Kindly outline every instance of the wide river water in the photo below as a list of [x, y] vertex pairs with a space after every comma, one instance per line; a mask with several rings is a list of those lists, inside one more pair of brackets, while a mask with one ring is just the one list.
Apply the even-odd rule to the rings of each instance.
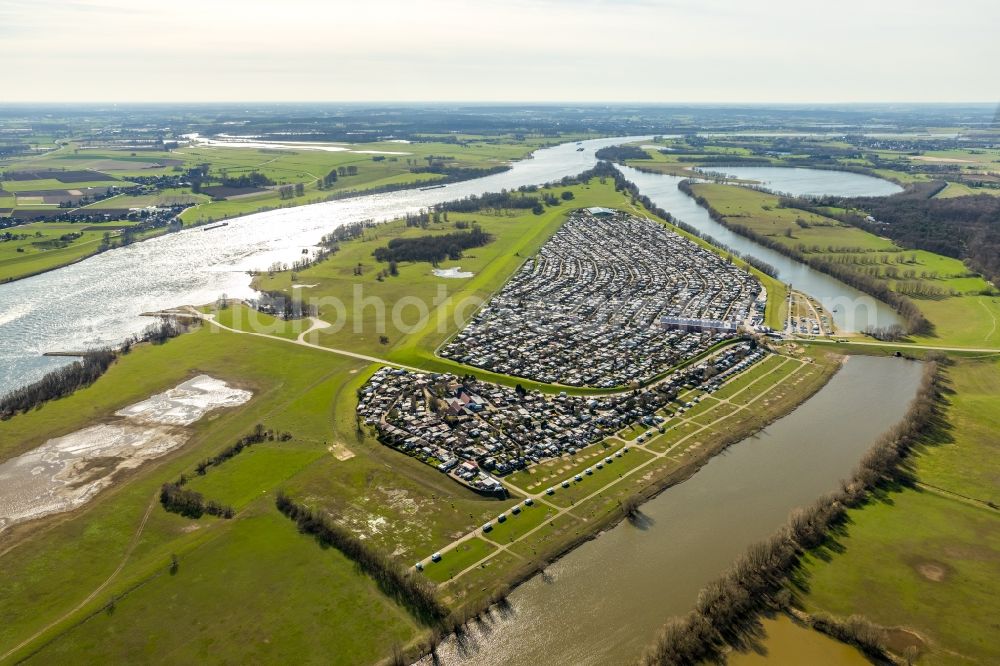
[[[531, 158], [515, 162], [508, 172], [428, 190], [407, 190], [264, 212], [228, 220], [228, 225], [212, 229], [196, 228], [112, 250], [64, 268], [0, 286], [0, 395], [37, 379], [69, 359], [41, 356], [48, 351], [73, 351], [114, 344], [150, 324], [138, 314], [173, 306], [211, 302], [224, 293], [232, 297], [250, 296], [248, 270], [265, 269], [274, 261], [291, 263], [329, 231], [341, 225], [364, 220], [387, 220], [450, 200], [574, 176], [594, 165], [596, 149], [644, 138], [620, 137], [564, 144], [536, 151]], [[781, 279], [820, 299], [843, 330], [859, 330], [869, 323], [884, 325], [896, 321], [890, 309], [828, 277], [725, 230], [676, 187], [677, 177], [642, 173], [625, 167], [624, 173], [663, 208], [741, 252], [749, 252], [778, 267]], [[842, 176], [852, 177], [851, 193], [859, 192], [856, 179], [867, 177], [830, 171], [813, 170], [814, 187], [828, 194], [844, 194]], [[885, 181], [869, 177], [869, 193], [881, 195]], [[787, 189], [778, 174], [772, 176], [774, 189]], [[804, 176], [791, 174], [797, 182]]]
[[753, 542], [765, 539], [784, 523], [790, 512], [837, 488], [840, 479], [847, 478], [876, 437], [900, 420], [914, 394], [922, 372], [921, 363], [897, 359], [853, 356], [828, 384], [795, 411], [712, 459], [689, 480], [670, 488], [642, 506], [641, 528], [626, 521], [573, 551], [519, 587], [508, 597], [512, 609], [502, 616], [495, 611], [486, 624], [474, 625], [464, 645], [450, 639], [438, 650], [442, 664], [506, 665], [566, 664], [585, 665], [634, 663], [668, 617], [686, 614], [693, 607], [700, 588], [717, 577]]

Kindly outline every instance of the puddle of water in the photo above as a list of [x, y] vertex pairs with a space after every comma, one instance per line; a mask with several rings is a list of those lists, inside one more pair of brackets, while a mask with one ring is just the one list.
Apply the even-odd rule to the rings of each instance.
[[14, 524], [51, 514], [71, 510], [86, 503], [112, 483], [117, 472], [139, 467], [143, 462], [157, 458], [183, 445], [191, 435], [186, 428], [210, 411], [243, 404], [253, 396], [250, 392], [228, 386], [224, 381], [201, 375], [164, 392], [119, 410], [115, 421], [88, 427], [48, 441], [35, 449], [0, 464], [0, 532]]

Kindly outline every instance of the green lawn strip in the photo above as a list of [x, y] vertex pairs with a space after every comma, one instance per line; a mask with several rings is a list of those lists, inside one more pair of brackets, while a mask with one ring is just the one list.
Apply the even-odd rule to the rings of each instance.
[[558, 458], [543, 461], [505, 477], [505, 481], [529, 493], [538, 493], [567, 479], [571, 479], [576, 474], [582, 473], [585, 468], [593, 466], [607, 456], [613, 456], [615, 452], [621, 450], [625, 444], [611, 440], [605, 440], [578, 450], [576, 454], [567, 454]]
[[730, 415], [736, 411], [738, 407], [730, 404], [722, 403], [717, 403], [710, 411], [699, 414], [693, 417], [689, 417], [695, 423], [701, 425], [707, 425], [723, 417]]
[[748, 389], [741, 392], [731, 397], [730, 402], [737, 405], [746, 405], [755, 399], [765, 388], [777, 384], [787, 377], [801, 370], [803, 365], [795, 360], [789, 361], [768, 373]]
[[699, 430], [701, 426], [695, 423], [688, 421], [680, 421], [672, 424], [668, 423], [664, 434], [655, 436], [645, 444], [650, 450], [656, 452], [663, 452], [685, 437]]
[[711, 395], [720, 400], [728, 399], [759, 379], [772, 372], [786, 362], [788, 358], [778, 355], [771, 355], [737, 376], [728, 380], [719, 390]]
[[588, 523], [597, 522], [611, 518], [618, 518], [621, 514], [621, 502], [651, 485], [655, 479], [661, 479], [681, 468], [681, 463], [669, 457], [654, 460], [639, 473], [626, 477], [617, 483], [594, 496], [575, 504], [571, 510], [571, 514]]
[[635, 468], [650, 460], [654, 456], [648, 452], [635, 448], [630, 448], [629, 452], [624, 454], [620, 458], [610, 454], [612, 462], [608, 463], [605, 459], [601, 459], [602, 468], [592, 467], [592, 474], [581, 473], [581, 481], [576, 481], [574, 477], [569, 478], [569, 487], [565, 488], [560, 484], [555, 486], [555, 493], [551, 496], [545, 496], [547, 501], [564, 508], [571, 506], [606, 485], [618, 479]]
[[507, 579], [529, 565], [523, 558], [504, 551], [497, 551], [495, 554], [458, 578], [447, 582], [447, 585], [440, 587], [438, 593], [444, 601], [454, 606], [464, 603], [475, 604], [484, 599], [489, 598], [496, 587], [498, 581]]
[[478, 562], [497, 550], [496, 546], [477, 537], [464, 542], [455, 548], [446, 552], [438, 563], [426, 560], [423, 573], [431, 580], [438, 583], [446, 581], [458, 574], [473, 564]]
[[43, 662], [59, 660], [102, 662], [149, 660], [189, 663], [210, 659], [221, 654], [245, 664], [301, 661], [303, 655], [324, 656], [315, 663], [351, 664], [375, 661], [387, 655], [393, 642], [404, 644], [416, 635], [417, 628], [411, 619], [335, 548], [322, 548], [266, 503], [257, 513], [234, 522], [225, 539], [216, 539], [182, 556], [176, 575], [169, 575], [165, 562], [161, 572], [117, 601], [113, 612], [102, 612], [48, 644], [36, 657]]
[[544, 521], [538, 530], [509, 546], [510, 551], [530, 562], [553, 555], [555, 551], [561, 550], [567, 542], [582, 537], [588, 533], [587, 526], [577, 519], [567, 514]]
[[551, 517], [555, 513], [555, 509], [543, 502], [535, 502], [532, 506], [527, 506], [522, 503], [517, 507], [521, 510], [517, 515], [510, 511], [505, 511], [506, 521], [500, 524], [497, 519], [491, 520], [492, 530], [484, 535], [492, 541], [501, 544], [507, 544], [519, 538]]
[[823, 611], [842, 616], [860, 614], [881, 625], [911, 629], [930, 642], [932, 655], [923, 661], [942, 664], [995, 663], [1000, 657], [993, 619], [1000, 614], [1000, 602], [994, 592], [997, 564], [1000, 560], [1000, 519], [995, 510], [981, 508], [927, 492], [904, 490], [850, 512], [848, 527], [834, 538], [836, 546], [807, 557], [797, 582], [808, 590], [801, 596], [807, 611]]

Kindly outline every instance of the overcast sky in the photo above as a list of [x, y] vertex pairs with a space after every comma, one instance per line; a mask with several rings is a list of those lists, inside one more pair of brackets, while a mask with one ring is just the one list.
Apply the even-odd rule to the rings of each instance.
[[996, 69], [1000, 59], [1000, 3], [996, 0], [823, 0], [497, 0], [326, 0], [0, 0], [0, 101], [427, 101], [863, 102], [878, 101], [996, 102], [1000, 91]]

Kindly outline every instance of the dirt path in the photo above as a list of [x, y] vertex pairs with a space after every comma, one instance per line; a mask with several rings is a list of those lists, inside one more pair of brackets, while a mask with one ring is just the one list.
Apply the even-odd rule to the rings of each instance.
[[0, 656], [0, 661], [3, 661], [35, 640], [48, 631], [78, 612], [91, 602], [108, 587], [124, 568], [137, 545], [153, 509], [158, 502], [159, 490], [153, 496], [117, 568], [96, 588], [76, 606], [53, 621]]
[[296, 342], [303, 343], [307, 335], [315, 331], [331, 327], [331, 324], [316, 317], [309, 317], [310, 323], [310, 327], [299, 335]]
[[993, 336], [996, 331], [997, 327], [997, 321], [996, 317], [990, 309], [986, 304], [982, 297], [978, 301], [979, 303], [990, 316], [992, 320], [992, 326], [989, 332], [984, 338], [984, 342], [988, 342], [991, 337]]

